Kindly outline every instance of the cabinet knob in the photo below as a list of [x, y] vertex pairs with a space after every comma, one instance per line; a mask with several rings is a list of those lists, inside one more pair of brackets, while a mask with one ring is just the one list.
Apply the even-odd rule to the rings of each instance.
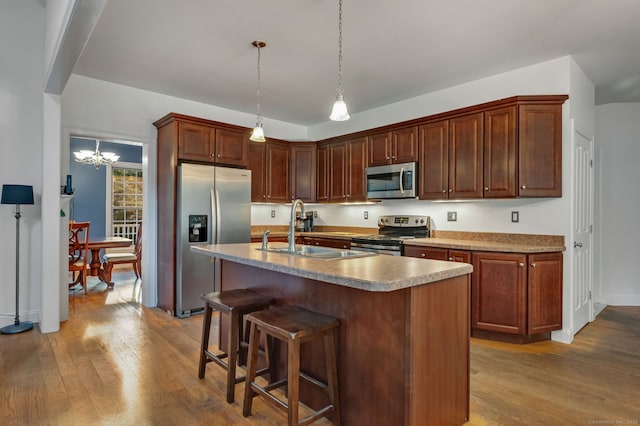
[[520, 267], [524, 267], [524, 263], [522, 262], [520, 262], [519, 265]]
[[446, 193], [447, 191], [448, 190], [444, 189], [443, 188], [442, 193]]
[[421, 257], [426, 257], [426, 254], [425, 253], [421, 253]]
[[215, 157], [215, 153], [214, 155], [212, 152], [211, 157]]
[[485, 191], [489, 191], [489, 187], [485, 187], [484, 189]]
[[392, 156], [392, 159], [396, 159], [396, 156]]
[[526, 185], [522, 185], [521, 188], [522, 189], [526, 189]]
[[453, 261], [453, 258], [451, 257], [448, 258], [449, 261]]
[[386, 156], [386, 160], [389, 160], [391, 158], [388, 156]]
[[533, 264], [532, 262], [530, 266], [533, 268], [537, 267], [536, 266], [536, 263], [534, 262]]
[[453, 190], [451, 189], [447, 190], [451, 193]]
[[221, 154], [218, 154], [217, 157], [221, 157]]

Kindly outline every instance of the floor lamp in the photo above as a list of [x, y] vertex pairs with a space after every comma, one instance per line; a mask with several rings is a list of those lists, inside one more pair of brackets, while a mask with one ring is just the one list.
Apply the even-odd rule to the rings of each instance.
[[19, 270], [20, 220], [21, 216], [20, 209], [20, 204], [34, 204], [33, 191], [33, 187], [29, 185], [9, 185], [5, 184], [2, 188], [2, 192], [0, 204], [15, 204], [16, 208], [15, 214], [16, 224], [16, 307], [15, 324], [7, 326], [0, 329], [1, 334], [15, 334], [30, 330], [33, 328], [32, 322], [20, 322], [19, 317]]

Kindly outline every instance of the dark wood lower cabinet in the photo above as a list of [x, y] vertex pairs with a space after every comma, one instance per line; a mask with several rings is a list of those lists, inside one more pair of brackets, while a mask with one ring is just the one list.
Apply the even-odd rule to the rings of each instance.
[[519, 254], [513, 253], [474, 252], [472, 258], [473, 265], [471, 299], [471, 320], [472, 336], [477, 337], [494, 338], [507, 341], [522, 342], [536, 341], [550, 338], [550, 332], [562, 329], [562, 253]]
[[433, 247], [404, 245], [404, 255], [424, 259], [456, 261], [473, 264], [471, 292], [471, 336], [520, 343], [549, 339], [551, 331], [562, 329], [562, 288], [563, 258], [562, 253], [540, 253], [534, 254], [487, 252], [475, 252]]

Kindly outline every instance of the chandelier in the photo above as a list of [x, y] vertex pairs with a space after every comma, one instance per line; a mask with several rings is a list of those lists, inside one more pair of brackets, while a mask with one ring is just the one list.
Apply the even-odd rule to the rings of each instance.
[[75, 157], [75, 161], [85, 164], [94, 165], [97, 171], [101, 165], [113, 164], [119, 160], [119, 156], [112, 152], [99, 152], [99, 145], [100, 141], [96, 139], [96, 146], [95, 151], [87, 150], [81, 150], [78, 152], [73, 152]]

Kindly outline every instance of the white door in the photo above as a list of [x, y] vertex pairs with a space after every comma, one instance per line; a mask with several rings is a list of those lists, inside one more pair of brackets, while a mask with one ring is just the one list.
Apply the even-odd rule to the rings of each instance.
[[573, 320], [572, 330], [576, 333], [589, 322], [593, 320], [593, 302], [591, 296], [593, 281], [592, 265], [593, 261], [592, 249], [593, 217], [593, 136], [576, 126], [574, 120], [571, 120], [572, 134], [574, 142], [573, 148], [574, 162], [574, 176], [575, 188], [573, 204], [574, 219], [573, 235], [574, 241], [570, 242], [569, 249], [573, 249], [573, 294], [572, 298]]

